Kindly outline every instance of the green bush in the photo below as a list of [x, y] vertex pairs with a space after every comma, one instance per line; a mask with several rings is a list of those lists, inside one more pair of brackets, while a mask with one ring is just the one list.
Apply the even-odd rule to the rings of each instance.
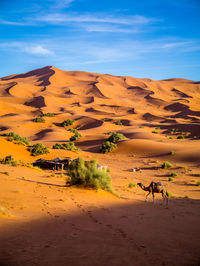
[[121, 121], [122, 120], [118, 120], [114, 122], [115, 125], [119, 125], [122, 126], [123, 125]]
[[13, 166], [17, 166], [18, 164], [18, 162], [14, 160], [15, 159], [11, 156], [6, 156], [6, 157], [0, 160], [0, 163], [3, 164], [8, 164]]
[[175, 180], [171, 177], [169, 177], [168, 181], [172, 181]]
[[109, 141], [105, 141], [107, 142], [102, 143], [102, 145], [100, 149], [101, 154], [102, 153], [106, 153], [111, 152], [118, 146], [114, 143]]
[[121, 140], [125, 139], [125, 137], [122, 133], [118, 133], [114, 132], [114, 134], [113, 132], [107, 140], [108, 141], [114, 143], [115, 143]]
[[68, 131], [73, 132], [71, 133], [78, 134], [79, 133], [77, 129], [73, 128], [69, 128], [71, 129], [68, 129]]
[[45, 119], [42, 117], [38, 117], [33, 120], [33, 121], [37, 123], [45, 123]]
[[135, 183], [129, 183], [128, 188], [132, 188], [137, 186], [136, 185]]
[[43, 116], [50, 117], [54, 117], [56, 115], [53, 113], [47, 112], [49, 113], [45, 113], [41, 115]]
[[61, 123], [61, 127], [62, 125], [63, 127], [72, 125], [75, 121], [76, 120], [68, 119], [66, 120], [65, 120]]
[[169, 162], [165, 161], [162, 165], [162, 168], [165, 169], [171, 168], [172, 166]]
[[75, 141], [79, 139], [81, 139], [79, 138], [83, 136], [77, 131], [79, 130], [73, 129], [69, 129], [70, 130], [67, 130], [71, 132], [75, 134], [71, 137], [70, 136], [70, 141]]
[[175, 151], [171, 150], [173, 151], [170, 151], [170, 154], [173, 155], [175, 154]]
[[180, 135], [176, 137], [178, 138], [176, 139], [182, 139], [186, 138], [182, 135]]
[[1, 133], [0, 136], [6, 136], [9, 138], [6, 140], [13, 142], [17, 143], [15, 144], [23, 145], [27, 145], [29, 144], [29, 140], [26, 138], [22, 137], [19, 135], [13, 132], [9, 132], [11, 133]]
[[167, 191], [167, 195], [169, 198], [173, 198], [174, 196], [172, 193], [168, 192]]
[[54, 144], [52, 148], [55, 149], [61, 149], [75, 151], [80, 151], [80, 149], [76, 147], [74, 143], [72, 142], [68, 142], [70, 143], [62, 143], [64, 144], [56, 143], [55, 146]]
[[171, 175], [171, 177], [175, 177], [179, 175], [175, 172], [172, 172]]
[[160, 130], [160, 127], [156, 127], [155, 129], [158, 130]]
[[29, 147], [29, 149], [28, 149], [31, 153], [31, 155], [35, 156], [44, 154], [48, 154], [49, 152], [49, 150], [42, 144], [40, 143], [36, 143], [38, 144], [35, 144]]
[[156, 131], [152, 131], [152, 133], [157, 134], [159, 133]]
[[81, 158], [80, 158], [76, 161], [72, 161], [68, 168], [68, 175], [70, 176], [71, 180], [66, 182], [68, 183], [66, 184], [73, 185], [83, 185], [84, 187], [88, 187], [96, 189], [100, 188], [105, 190], [112, 191], [111, 184], [111, 178], [109, 174], [107, 172], [97, 169], [97, 162], [96, 160], [92, 160], [87, 162], [85, 161]]
[[200, 181], [197, 181], [196, 185], [199, 186], [200, 186]]

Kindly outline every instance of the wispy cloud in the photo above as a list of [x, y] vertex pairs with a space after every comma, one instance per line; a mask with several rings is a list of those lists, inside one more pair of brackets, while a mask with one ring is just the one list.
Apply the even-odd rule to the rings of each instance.
[[10, 21], [2, 19], [0, 19], [0, 24], [9, 25], [18, 26], [22, 26], [31, 25], [29, 23], [23, 22]]
[[6, 49], [17, 52], [16, 51], [16, 47], [18, 52], [23, 52], [35, 55], [41, 55], [43, 56], [52, 55], [55, 53], [49, 49], [45, 48], [43, 45], [39, 44], [33, 44], [21, 42], [6, 42], [4, 43], [0, 43], [0, 49], [4, 48], [3, 49], [5, 50]]
[[68, 8], [71, 4], [71, 3], [75, 1], [76, 0], [50, 0], [55, 3], [51, 6], [54, 8], [60, 8], [58, 9], [63, 8]]
[[124, 25], [141, 25], [148, 24], [156, 21], [153, 19], [142, 16], [135, 15], [131, 16], [118, 16], [118, 17], [100, 14], [78, 14], [70, 15], [72, 14], [55, 13], [51, 13], [53, 14], [48, 14], [45, 16], [40, 16], [36, 17], [36, 21], [44, 22], [54, 24], [61, 24], [69, 22], [80, 23], [106, 23]]
[[41, 45], [34, 45], [36, 46], [24, 47], [24, 51], [31, 54], [38, 55], [52, 55], [53, 53], [53, 52], [46, 48], [45, 48]]
[[138, 33], [142, 31], [137, 28], [128, 28], [112, 25], [102, 25], [92, 24], [88, 24], [86, 25], [82, 25], [82, 27], [85, 31], [92, 32], [102, 32], [119, 33]]

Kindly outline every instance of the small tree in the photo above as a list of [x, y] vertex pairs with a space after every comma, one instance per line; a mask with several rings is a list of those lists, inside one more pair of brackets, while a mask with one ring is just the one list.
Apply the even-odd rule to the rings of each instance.
[[45, 123], [45, 119], [42, 117], [38, 117], [33, 120], [33, 121], [37, 123]]
[[44, 154], [48, 154], [49, 152], [49, 150], [42, 144], [40, 143], [36, 143], [38, 144], [35, 144], [29, 147], [29, 149], [28, 149], [31, 153], [31, 155], [35, 156]]
[[111, 152], [118, 146], [114, 143], [109, 141], [105, 141], [107, 142], [102, 143], [102, 145], [100, 149], [101, 154], [102, 153], [106, 153]]
[[66, 184], [73, 185], [84, 185], [82, 186], [98, 189], [100, 188], [105, 190], [112, 191], [111, 184], [111, 178], [108, 172], [102, 171], [100, 171], [97, 167], [97, 161], [95, 160], [87, 161], [89, 162], [82, 160], [84, 159], [80, 158], [76, 161], [72, 161], [68, 168], [68, 175], [70, 176], [71, 180], [66, 182], [68, 183]]
[[114, 134], [113, 132], [107, 140], [110, 142], [115, 143], [121, 140], [125, 139], [125, 137], [122, 133], [118, 133], [114, 132]]
[[122, 126], [123, 125], [121, 120], [118, 120], [114, 122], [115, 125], [119, 125]]
[[72, 125], [75, 121], [76, 120], [68, 119], [66, 120], [65, 120], [61, 123], [61, 127], [62, 125], [63, 127]]

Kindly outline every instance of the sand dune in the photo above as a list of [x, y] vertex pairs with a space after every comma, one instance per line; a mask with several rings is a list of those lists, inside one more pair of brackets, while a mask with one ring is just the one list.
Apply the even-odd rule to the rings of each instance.
[[[200, 191], [197, 185], [200, 175], [200, 83], [184, 79], [153, 80], [78, 71], [63, 71], [54, 67], [48, 66], [22, 74], [11, 75], [0, 79], [0, 129], [3, 133], [12, 131], [30, 140], [32, 144], [43, 143], [51, 152], [45, 155], [33, 157], [25, 146], [8, 141], [6, 137], [0, 136], [0, 158], [11, 155], [18, 161], [30, 163], [39, 158], [52, 159], [58, 157], [82, 157], [86, 160], [98, 159], [100, 164], [108, 166], [111, 172], [113, 190], [121, 196], [119, 198], [105, 191], [95, 191], [65, 186], [66, 172], [40, 171], [22, 166], [14, 167], [0, 164], [1, 193], [0, 204], [0, 225], [2, 229], [0, 251], [0, 265], [12, 266], [21, 265], [56, 265], [60, 266], [69, 265], [79, 266], [86, 265], [112, 265], [146, 265], [150, 266], [161, 265], [172, 266], [199, 265], [199, 209]], [[156, 204], [144, 203], [146, 193], [137, 186], [137, 181], [147, 185], [152, 181], [162, 182], [164, 186], [173, 196], [168, 207], [161, 205], [161, 195], [156, 195]], [[51, 148], [56, 143], [68, 142], [73, 133], [67, 129], [76, 128], [83, 136], [74, 144], [82, 150], [77, 152]], [[126, 137], [117, 144], [117, 148], [111, 153], [103, 154], [99, 152], [102, 143], [107, 140], [111, 132], [123, 133]], [[36, 123], [33, 119], [49, 112], [55, 115], [51, 117], [44, 116], [45, 123]], [[73, 118], [73, 125], [62, 127], [62, 121]], [[169, 170], [160, 168], [164, 161], [170, 162], [172, 166]], [[138, 168], [141, 170], [133, 173], [132, 168]], [[170, 179], [172, 173], [177, 173], [176, 177]]]

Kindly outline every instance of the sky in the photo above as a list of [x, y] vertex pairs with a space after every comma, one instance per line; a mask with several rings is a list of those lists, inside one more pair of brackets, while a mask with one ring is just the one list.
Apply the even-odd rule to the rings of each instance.
[[200, 0], [81, 0], [0, 0], [0, 77], [12, 74], [21, 73], [46, 66], [53, 66], [65, 70], [77, 70], [122, 76], [131, 76], [139, 78], [151, 78], [157, 80], [172, 78], [184, 78], [200, 81]]

